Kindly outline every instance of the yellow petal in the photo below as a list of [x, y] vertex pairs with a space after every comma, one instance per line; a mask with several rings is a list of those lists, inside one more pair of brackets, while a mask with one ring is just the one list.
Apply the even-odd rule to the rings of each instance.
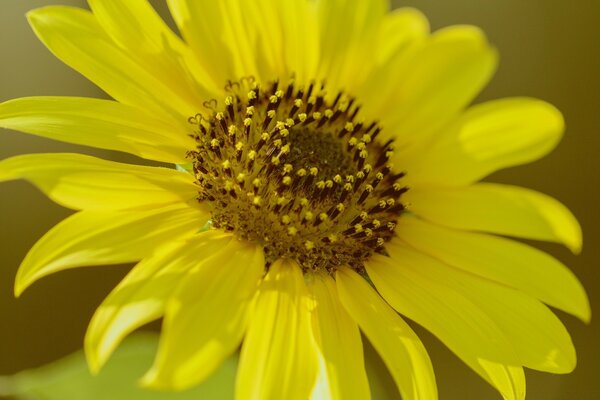
[[465, 356], [461, 359], [491, 385], [498, 390], [505, 400], [524, 400], [526, 393], [526, 386], [525, 375], [522, 367], [514, 366], [509, 366], [482, 359], [475, 356]]
[[33, 10], [27, 14], [30, 23], [39, 38], [55, 56], [93, 82], [118, 101], [130, 105], [134, 105], [160, 115], [186, 119], [199, 111], [202, 105], [189, 103], [165, 83], [160, 76], [155, 76], [147, 67], [133, 59], [127, 51], [118, 47], [102, 28], [90, 12], [77, 8], [54, 6]]
[[388, 2], [384, 0], [365, 1], [361, 0], [319, 0], [315, 2], [317, 15], [318, 13], [321, 48], [319, 78], [326, 78], [329, 89], [338, 90], [343, 89], [347, 92], [352, 93], [358, 88], [372, 70], [376, 52], [375, 43], [380, 27], [388, 9]]
[[[193, 57], [190, 50], [171, 30], [146, 0], [115, 0], [111, 1], [97, 0], [88, 0], [89, 5], [98, 22], [113, 40], [141, 65], [145, 66], [152, 75], [160, 78], [166, 86], [170, 88], [189, 103], [199, 105], [205, 100], [215, 97], [212, 90], [216, 88], [211, 80], [202, 79], [203, 74], [192, 74], [197, 67], [188, 69], [188, 64]], [[208, 91], [205, 86], [212, 87]], [[199, 81], [194, 78], [201, 77]], [[222, 87], [222, 81], [218, 86]]]
[[421, 42], [429, 35], [429, 24], [427, 19], [419, 10], [408, 7], [402, 7], [394, 10], [385, 16], [380, 28], [377, 44], [377, 64], [382, 65], [389, 61], [392, 57], [396, 57], [408, 47], [416, 42]]
[[315, 308], [312, 315], [313, 330], [324, 364], [327, 377], [326, 381], [329, 391], [329, 398], [333, 400], [342, 400], [349, 399], [366, 400], [370, 399], [369, 387], [365, 370], [362, 343], [357, 324], [348, 314], [340, 302], [334, 280], [328, 274], [316, 274], [308, 279], [308, 288], [315, 302]]
[[413, 217], [403, 218], [397, 232], [400, 239], [422, 252], [430, 255], [448, 264], [474, 274], [517, 289], [551, 305], [589, 322], [591, 314], [589, 303], [584, 289], [573, 273], [558, 260], [543, 252], [524, 244], [498, 237], [449, 229], [428, 223]]
[[522, 164], [539, 159], [553, 149], [561, 138], [564, 127], [564, 121], [559, 111], [551, 105], [542, 101], [526, 98], [511, 98], [487, 102], [470, 108], [456, 122], [454, 127], [446, 129], [439, 134], [425, 152], [421, 152], [410, 165], [410, 179], [422, 185], [430, 183], [442, 186], [464, 185], [474, 182], [499, 169]]
[[210, 216], [204, 211], [183, 204], [149, 210], [109, 211], [81, 211], [62, 221], [48, 232], [32, 247], [22, 263], [17, 273], [14, 292], [18, 296], [31, 284], [42, 277], [59, 271], [80, 266], [105, 265], [138, 261], [154, 251], [156, 246], [193, 233], [201, 228]]
[[364, 278], [347, 268], [338, 271], [336, 275], [337, 287], [341, 302], [352, 317], [357, 323], [384, 361], [396, 383], [404, 400], [432, 400], [437, 399], [437, 389], [432, 366], [428, 355], [422, 343], [409, 326], [385, 302], [369, 285]]
[[118, 163], [84, 155], [66, 154], [31, 154], [17, 156], [0, 161], [0, 182], [20, 178], [27, 179], [52, 199], [63, 206], [75, 209], [113, 210], [149, 206], [165, 205], [173, 203], [186, 202], [197, 196], [197, 188], [194, 184], [194, 177], [187, 173], [160, 167], [149, 167]]
[[225, 234], [215, 230], [209, 230], [191, 239], [176, 241], [160, 247], [156, 252], [136, 265], [103, 302], [96, 311], [88, 328], [85, 339], [86, 356], [91, 369], [95, 374], [101, 368], [122, 340], [131, 332], [147, 323], [160, 318], [164, 313], [166, 303], [178, 285], [184, 282], [192, 269], [209, 258], [217, 251], [226, 246], [231, 239], [231, 235]]
[[496, 52], [488, 43], [483, 31], [471, 26], [454, 26], [439, 31], [407, 54], [401, 53], [376, 72], [369, 81], [369, 91], [364, 98], [365, 111], [370, 115], [379, 115], [384, 116], [381, 121], [385, 129], [382, 133], [395, 138], [398, 143], [398, 155], [417, 144], [425, 142], [426, 138], [454, 118], [485, 86], [495, 71], [497, 60]]
[[[557, 373], [571, 372], [575, 365], [575, 352], [568, 333], [558, 318], [545, 306], [537, 300], [514, 289], [448, 266], [405, 245], [398, 244], [390, 247], [391, 257], [385, 260], [387, 264], [379, 264], [369, 270], [371, 278], [382, 294], [397, 310], [423, 324], [451, 348], [456, 339], [449, 326], [461, 331], [465, 341], [469, 342], [471, 353], [479, 354], [481, 358], [500, 362], [507, 365], [519, 365], [538, 370]], [[485, 320], [491, 321], [501, 342], [495, 342], [493, 335], [483, 342], [475, 330], [467, 324], [476, 322], [484, 317], [477, 326], [481, 333], [484, 329]], [[463, 315], [457, 315], [456, 311], [461, 311], [463, 301], [457, 301], [458, 297], [446, 294], [460, 294], [461, 298], [472, 304], [477, 312], [470, 321], [465, 316], [469, 313], [467, 309], [462, 310]], [[493, 352], [503, 351], [516, 354], [518, 363], [505, 357], [497, 358], [486, 349], [493, 346]], [[432, 309], [429, 303], [433, 298], [445, 302], [445, 307]], [[415, 297], [410, 302], [419, 302], [418, 307], [405, 300], [411, 294]], [[414, 286], [413, 293], [407, 293], [408, 285]], [[442, 323], [448, 326], [439, 329]]]
[[544, 194], [528, 189], [506, 185], [486, 183], [480, 183], [469, 187], [453, 188], [415, 188], [406, 193], [406, 199], [410, 204], [411, 211], [427, 220], [452, 228], [481, 231], [524, 238], [564, 243], [573, 253], [580, 253], [582, 237], [580, 225], [570, 211], [558, 201]]
[[212, 256], [201, 258], [196, 254], [198, 265], [188, 275], [168, 301], [161, 339], [156, 360], [152, 368], [143, 378], [143, 385], [155, 388], [175, 390], [183, 390], [201, 382], [213, 373], [219, 365], [233, 353], [240, 344], [247, 325], [247, 309], [256, 291], [265, 267], [262, 248], [251, 243], [234, 240], [226, 247], [214, 248]]
[[112, 101], [87, 98], [59, 97], [30, 97], [11, 100], [0, 104], [0, 127], [24, 132], [60, 141], [106, 149], [127, 152], [144, 158], [173, 163], [187, 163], [186, 152], [195, 147], [194, 140], [187, 136], [190, 128], [180, 124], [165, 121], [139, 109]]
[[378, 291], [389, 304], [400, 313], [422, 325], [435, 335], [460, 357], [463, 352], [471, 355], [476, 349], [479, 357], [511, 365], [520, 365], [519, 360], [512, 350], [512, 346], [495, 322], [475, 303], [466, 294], [442, 282], [422, 276], [417, 269], [421, 267], [422, 260], [401, 260], [380, 256], [375, 256], [366, 264], [369, 275]]
[[248, 15], [254, 6], [251, 2], [237, 0], [221, 1], [167, 0], [168, 6], [181, 33], [196, 55], [203, 68], [214, 81], [223, 84], [229, 80], [257, 74], [255, 51], [262, 44], [256, 43], [256, 34], [249, 27]]
[[315, 384], [319, 367], [318, 362], [318, 350], [312, 337], [308, 294], [300, 268], [295, 261], [279, 260], [272, 264], [260, 287], [246, 336], [242, 348], [236, 385], [236, 398], [247, 400], [274, 399], [305, 400], [309, 397]]
[[[493, 326], [493, 321], [487, 320], [471, 301], [465, 301], [462, 293], [453, 291], [436, 283], [424, 282], [415, 274], [411, 274], [411, 269], [394, 265], [389, 260], [382, 257], [377, 257], [366, 267], [377, 288], [387, 302], [398, 311], [422, 325], [435, 335], [466, 364], [500, 392], [506, 400], [523, 400], [525, 395], [525, 383], [523, 371], [512, 348], [497, 327]], [[385, 282], [391, 275], [396, 275], [393, 281]], [[485, 356], [491, 356], [501, 361], [491, 361]], [[495, 351], [500, 344], [504, 351]]]
[[[262, 44], [276, 41], [278, 37], [282, 37], [281, 50], [287, 69], [280, 72], [289, 75], [280, 77], [287, 80], [292, 74], [299, 85], [307, 84], [316, 77], [320, 59], [319, 48], [320, 50], [319, 29], [315, 10], [312, 3], [307, 1], [283, 0], [270, 0], [271, 6], [267, 8], [279, 11], [280, 32], [264, 32], [258, 37]], [[273, 20], [269, 20], [262, 24], [257, 24], [256, 30], [260, 30], [262, 26], [268, 27], [274, 25]], [[274, 62], [270, 69], [276, 71], [278, 62]], [[264, 7], [259, 7], [259, 12], [263, 13]]]

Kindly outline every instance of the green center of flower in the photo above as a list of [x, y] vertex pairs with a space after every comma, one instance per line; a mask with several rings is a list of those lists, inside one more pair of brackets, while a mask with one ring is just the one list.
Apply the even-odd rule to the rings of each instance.
[[388, 161], [392, 154], [391, 141], [380, 143], [376, 140], [382, 129], [375, 122], [366, 124], [356, 118], [360, 107], [342, 92], [330, 98], [322, 85], [312, 84], [305, 88], [295, 86], [293, 82], [282, 88], [276, 83], [264, 88], [250, 80], [228, 85], [229, 93], [221, 108], [214, 102], [207, 104], [211, 111], [209, 117], [197, 116], [189, 120], [199, 127], [195, 136], [197, 149], [189, 152], [199, 187], [199, 200], [208, 203], [211, 209], [213, 226], [235, 233], [245, 239], [263, 245], [268, 265], [281, 257], [293, 258], [306, 270], [325, 269], [332, 271], [344, 264], [361, 271], [364, 262], [374, 252], [381, 251], [383, 244], [391, 238], [398, 219], [404, 208], [399, 198], [408, 189], [399, 183], [402, 173], [394, 173]]

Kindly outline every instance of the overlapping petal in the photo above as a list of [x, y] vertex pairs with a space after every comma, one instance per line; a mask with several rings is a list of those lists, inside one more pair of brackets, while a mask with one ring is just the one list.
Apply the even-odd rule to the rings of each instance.
[[532, 190], [504, 184], [480, 183], [471, 186], [455, 188], [425, 187], [415, 187], [407, 192], [405, 198], [412, 212], [427, 220], [452, 228], [487, 232], [524, 238], [556, 242], [564, 244], [572, 251], [576, 253], [580, 252], [582, 243], [581, 227], [571, 212], [562, 204], [551, 197]]
[[328, 391], [327, 397], [333, 400], [358, 399], [370, 400], [369, 386], [364, 364], [363, 349], [359, 330], [357, 324], [344, 308], [340, 302], [335, 282], [328, 274], [318, 273], [310, 277], [307, 284], [310, 292], [315, 302], [315, 308], [312, 313], [312, 321], [313, 331], [323, 362], [327, 377], [326, 384]]
[[172, 31], [155, 11], [147, 0], [88, 0], [89, 5], [98, 23], [117, 45], [126, 50], [129, 55], [146, 68], [154, 76], [158, 77], [169, 88], [188, 103], [198, 105], [220, 93], [221, 85], [216, 85], [207, 75], [199, 65], [195, 56], [186, 44], [176, 35]]
[[[401, 222], [401, 226], [398, 230], [398, 238], [422, 252], [428, 254], [448, 264], [474, 274], [520, 290], [550, 305], [572, 314], [587, 322], [590, 318], [590, 306], [584, 289], [573, 273], [557, 259], [537, 249], [515, 241], [493, 236], [450, 229], [435, 225], [407, 215]], [[390, 246], [393, 247], [395, 238]]]
[[177, 240], [159, 247], [152, 255], [147, 257], [134, 267], [97, 309], [89, 325], [85, 340], [86, 357], [92, 371], [97, 372], [104, 364], [121, 341], [130, 333], [141, 326], [162, 316], [168, 300], [174, 291], [198, 264], [204, 262], [229, 243], [232, 236], [216, 231], [207, 231], [191, 239], [185, 240]]
[[344, 89], [354, 95], [361, 82], [365, 81], [371, 71], [376, 52], [372, 44], [377, 38], [381, 24], [388, 9], [388, 2], [384, 0], [363, 1], [359, 0], [319, 0], [315, 2], [320, 34], [321, 53], [318, 78], [325, 78], [329, 86], [336, 90]]
[[424, 41], [429, 34], [429, 23], [427, 19], [419, 10], [408, 7], [402, 7], [394, 10], [385, 16], [379, 30], [378, 38], [376, 42], [377, 50], [376, 66], [383, 66], [392, 59], [398, 57], [411, 47]]
[[121, 151], [154, 160], [175, 163], [187, 163], [186, 152], [193, 148], [194, 140], [187, 136], [191, 131], [184, 120], [179, 123], [158, 117], [146, 111], [113, 101], [87, 98], [63, 97], [27, 97], [8, 101], [0, 105], [0, 127], [24, 132], [60, 141], [105, 149]]
[[236, 398], [247, 400], [274, 399], [307, 400], [313, 389], [319, 368], [318, 353], [312, 334], [309, 296], [300, 267], [296, 262], [280, 259], [271, 265], [269, 271], [260, 286], [242, 348], [236, 385]]
[[407, 178], [416, 185], [458, 186], [472, 183], [499, 169], [529, 162], [539, 159], [553, 149], [560, 139], [564, 128], [564, 122], [561, 114], [555, 107], [543, 101], [527, 98], [509, 98], [483, 103], [470, 108], [450, 126], [438, 133], [428, 146], [426, 151], [421, 151], [409, 159], [396, 160], [404, 163], [411, 172]]
[[[228, 246], [215, 244], [212, 255], [199, 258], [196, 252], [197, 265], [180, 281], [180, 285], [168, 301], [166, 309], [163, 330], [156, 360], [152, 368], [142, 380], [145, 385], [155, 388], [183, 390], [201, 382], [211, 374], [238, 346], [246, 330], [248, 308], [264, 272], [264, 255], [261, 247], [254, 244], [233, 239]], [[195, 242], [200, 245], [205, 239], [199, 238]], [[195, 243], [190, 243], [191, 247], [195, 248]]]
[[256, 34], [248, 27], [248, 12], [254, 6], [249, 2], [237, 0], [219, 1], [168, 0], [168, 5], [178, 27], [184, 38], [196, 55], [198, 60], [217, 85], [223, 85], [229, 80], [236, 80], [242, 77], [257, 74], [256, 59], [253, 55], [259, 45], [256, 41]]
[[479, 358], [475, 353], [469, 354], [463, 353], [461, 359], [472, 369], [499, 392], [505, 400], [524, 400], [526, 396], [526, 382], [523, 368], [519, 366], [508, 365]]
[[52, 6], [34, 10], [28, 13], [28, 19], [38, 37], [56, 57], [85, 76], [121, 103], [138, 107], [166, 117], [185, 119], [199, 112], [202, 105], [190, 102], [163, 81], [162, 77], [154, 75], [152, 69], [138, 62], [126, 51], [118, 46], [101, 27], [93, 14], [83, 9], [59, 6]]
[[336, 273], [337, 287], [341, 302], [350, 315], [357, 323], [378, 352], [388, 368], [404, 400], [432, 400], [437, 399], [437, 388], [430, 359], [422, 343], [405, 321], [375, 292], [363, 278], [348, 268], [344, 268]]
[[[575, 352], [570, 338], [565, 328], [555, 315], [540, 302], [529, 296], [513, 289], [453, 268], [403, 245], [388, 246], [392, 258], [379, 257], [367, 266], [371, 278], [382, 295], [396, 310], [423, 325], [460, 356], [462, 347], [468, 350], [466, 354], [478, 354], [480, 358], [508, 365], [520, 365], [539, 370], [557, 373], [571, 372], [575, 365]], [[464, 339], [458, 338], [457, 333], [463, 334]]]
[[81, 211], [64, 220], [49, 231], [32, 247], [19, 268], [15, 283], [15, 292], [17, 296], [31, 284], [42, 277], [62, 270], [82, 266], [117, 264], [137, 261], [152, 253], [159, 245], [196, 232], [203, 226], [209, 217], [208, 213], [197, 207], [189, 207], [183, 203], [171, 206], [146, 210], [108, 211]]
[[496, 51], [491, 47], [482, 31], [472, 26], [454, 26], [436, 32], [420, 45], [414, 47], [407, 52], [401, 52], [380, 68], [374, 71], [359, 93], [366, 114], [381, 121], [385, 130], [381, 133], [397, 140], [399, 154], [410, 151], [427, 140], [429, 136], [451, 120], [470, 103], [488, 82], [496, 68], [497, 60]]
[[108, 161], [85, 155], [64, 153], [66, 154], [31, 154], [17, 156], [0, 161], [0, 182], [15, 179], [26, 179], [35, 185], [54, 201], [66, 207], [75, 209], [98, 210], [114, 210], [145, 207], [156, 207], [176, 203], [187, 202], [197, 197], [197, 188], [194, 184], [194, 177], [187, 173], [165, 168], [141, 166]]

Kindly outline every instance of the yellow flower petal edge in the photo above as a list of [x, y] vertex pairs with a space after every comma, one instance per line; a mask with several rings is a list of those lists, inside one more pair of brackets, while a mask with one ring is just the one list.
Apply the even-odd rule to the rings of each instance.
[[426, 39], [430, 31], [429, 23], [427, 19], [419, 10], [409, 7], [403, 7], [394, 10], [385, 16], [382, 24], [379, 30], [379, 35], [377, 53], [377, 63], [383, 65], [392, 58], [404, 53], [409, 46], [422, 41]]
[[481, 183], [458, 188], [415, 188], [406, 194], [410, 210], [422, 218], [451, 228], [487, 232], [524, 238], [562, 243], [575, 253], [580, 253], [582, 244], [582, 234], [580, 225], [571, 212], [562, 204], [551, 197], [532, 190], [503, 184]]
[[246, 335], [242, 347], [236, 384], [236, 398], [245, 400], [274, 399], [307, 400], [313, 389], [319, 368], [318, 353], [311, 331], [310, 303], [302, 272], [296, 262], [280, 259], [273, 264], [260, 286]]
[[461, 358], [465, 363], [500, 393], [505, 400], [524, 400], [526, 396], [526, 382], [523, 368], [519, 366], [505, 365], [487, 360], [482, 359], [473, 354], [464, 354]]
[[[539, 250], [518, 242], [490, 235], [467, 232], [445, 228], [406, 215], [402, 223], [402, 228], [398, 233], [401, 240], [422, 252], [430, 255], [448, 264], [474, 274], [520, 290], [552, 306], [574, 315], [586, 322], [590, 322], [591, 312], [588, 298], [583, 287], [574, 274], [558, 260]], [[394, 239], [387, 248], [393, 255], [394, 247]]]
[[149, 159], [173, 163], [186, 163], [185, 152], [195, 143], [186, 135], [188, 130], [185, 119], [180, 122], [174, 122], [156, 117], [146, 111], [113, 101], [87, 98], [67, 97], [28, 97], [8, 101], [0, 105], [0, 127], [24, 132], [51, 139], [98, 148], [125, 152]]
[[[466, 364], [500, 392], [505, 399], [520, 400], [525, 398], [525, 377], [517, 357], [509, 343], [496, 325], [478, 309], [476, 305], [465, 299], [462, 293], [433, 282], [424, 282], [395, 265], [385, 257], [380, 257], [366, 266], [369, 274], [380, 294], [394, 309], [423, 326], [434, 334]], [[400, 285], [396, 277], [389, 277], [403, 273]], [[494, 343], [493, 347], [489, 349], [489, 343]]]
[[158, 77], [171, 90], [191, 105], [200, 104], [208, 98], [212, 98], [218, 91], [212, 80], [203, 78], [204, 72], [194, 61], [194, 55], [190, 50], [166, 24], [147, 1], [115, 0], [108, 1], [102, 0], [88, 0], [89, 5], [98, 23], [117, 45], [123, 49], [154, 76]]
[[[145, 324], [163, 316], [167, 301], [175, 290], [195, 266], [213, 257], [214, 253], [228, 244], [233, 236], [216, 231], [208, 231], [188, 239], [176, 240], [159, 247], [152, 255], [145, 258], [133, 268], [97, 309], [89, 325], [85, 338], [85, 352], [91, 371], [97, 373], [120, 343], [128, 334]], [[199, 253], [204, 258], [199, 258]]]
[[340, 302], [337, 291], [335, 281], [327, 274], [318, 273], [308, 277], [307, 285], [315, 303], [315, 307], [312, 313], [313, 332], [322, 357], [327, 377], [326, 381], [329, 391], [328, 398], [333, 400], [358, 399], [370, 400], [369, 386], [364, 365], [363, 349], [359, 330], [357, 324], [348, 314]]
[[437, 31], [421, 44], [411, 49], [407, 55], [400, 53], [397, 58], [385, 64], [378, 72], [373, 74], [365, 86], [365, 93], [358, 92], [366, 99], [364, 105], [367, 114], [381, 118], [386, 128], [384, 134], [396, 140], [399, 150], [419, 144], [459, 114], [488, 83], [496, 68], [497, 62], [497, 54], [494, 48], [490, 46], [484, 33], [478, 28], [471, 26], [456, 26]]
[[254, 244], [233, 239], [226, 247], [216, 242], [214, 248], [206, 250], [212, 255], [201, 260], [181, 283], [167, 302], [162, 334], [154, 366], [143, 378], [142, 383], [146, 386], [155, 388], [183, 390], [201, 382], [213, 373], [219, 365], [233, 353], [239, 345], [246, 330], [248, 308], [264, 272], [264, 257], [262, 249]]
[[[478, 354], [482, 358], [510, 365], [519, 365], [519, 358], [514, 352], [508, 339], [497, 324], [465, 293], [428, 277], [424, 277], [413, 269], [418, 267], [408, 260], [400, 260], [379, 256], [372, 259], [367, 265], [367, 272], [381, 296], [398, 312], [422, 325], [435, 335], [460, 357], [461, 353]], [[491, 341], [495, 346], [487, 346]]]
[[[334, 0], [324, 1], [320, 0], [315, 3], [317, 17], [321, 34], [320, 49], [319, 78], [327, 77], [328, 83], [335, 89], [343, 89], [353, 92], [360, 81], [366, 78], [377, 50], [371, 45], [377, 37], [378, 29], [381, 25], [388, 7], [385, 0], [373, 0], [368, 2], [360, 0]], [[348, 29], [348, 21], [352, 21], [352, 29]]]
[[[423, 324], [451, 348], [457, 336], [446, 328], [451, 324], [456, 329], [465, 332], [477, 326], [483, 328], [486, 319], [492, 321], [498, 338], [505, 338], [506, 342], [496, 344], [498, 352], [514, 352], [515, 359], [490, 354], [490, 361], [501, 361], [509, 365], [522, 365], [529, 368], [556, 373], [566, 373], [572, 371], [575, 366], [575, 352], [568, 333], [558, 318], [545, 306], [537, 300], [516, 290], [450, 267], [434, 259], [405, 246], [397, 245], [394, 252], [394, 261], [376, 265], [369, 269], [369, 275], [381, 293], [395, 309]], [[458, 315], [455, 311], [462, 309], [462, 301], [454, 301], [459, 297], [444, 296], [446, 303], [445, 309], [427, 310], [428, 314], [421, 312], [421, 307], [408, 300], [408, 286], [412, 283], [415, 298], [422, 298], [424, 293], [418, 293], [422, 290], [430, 292], [441, 286], [461, 296], [465, 300], [474, 305], [473, 322], [482, 322], [471, 326], [466, 314]], [[447, 318], [445, 331], [437, 330], [436, 325], [442, 317]], [[475, 349], [478, 342], [474, 341], [467, 344]], [[495, 340], [491, 337], [487, 340]]]
[[19, 268], [15, 282], [15, 293], [18, 297], [25, 289], [40, 278], [49, 274], [74, 267], [125, 263], [137, 261], [152, 253], [157, 245], [181, 236], [189, 235], [197, 231], [199, 221], [206, 221], [209, 217], [203, 210], [182, 205], [176, 205], [156, 209], [135, 211], [81, 211], [64, 220], [49, 231], [32, 247]]
[[128, 105], [133, 105], [150, 111], [166, 118], [186, 118], [198, 112], [198, 106], [187, 101], [163, 82], [160, 76], [153, 75], [152, 70], [133, 58], [128, 52], [121, 48], [107, 35], [91, 12], [82, 9], [62, 6], [50, 6], [31, 11], [26, 15], [37, 37], [44, 43], [55, 56], [93, 82], [118, 101]]
[[336, 273], [337, 288], [341, 301], [345, 308], [360, 327], [384, 361], [396, 383], [403, 399], [410, 400], [437, 400], [437, 387], [431, 362], [427, 353], [419, 338], [394, 310], [390, 308], [362, 277], [346, 267]]
[[68, 208], [92, 210], [113, 210], [133, 208], [153, 207], [191, 201], [197, 196], [197, 189], [192, 175], [172, 169], [141, 166], [108, 161], [85, 155], [64, 153], [60, 154], [31, 154], [17, 156], [0, 161], [0, 181], [19, 179], [26, 179], [35, 185], [54, 201]]
[[428, 150], [423, 152], [410, 163], [410, 179], [424, 186], [428, 185], [451, 186], [470, 184], [497, 170], [507, 167], [519, 165], [539, 159], [552, 150], [558, 143], [564, 130], [564, 121], [562, 115], [554, 106], [539, 100], [527, 98], [507, 98], [483, 103], [472, 107], [460, 116], [457, 121], [436, 136], [434, 141], [428, 142]]

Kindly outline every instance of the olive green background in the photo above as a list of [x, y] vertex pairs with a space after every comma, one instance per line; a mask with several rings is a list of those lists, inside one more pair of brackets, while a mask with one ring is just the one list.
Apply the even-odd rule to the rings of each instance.
[[[452, 24], [469, 23], [482, 27], [500, 51], [501, 61], [498, 74], [477, 101], [508, 96], [534, 96], [551, 102], [564, 112], [568, 127], [565, 137], [559, 147], [547, 157], [530, 165], [504, 170], [489, 179], [534, 188], [560, 199], [574, 212], [584, 228], [584, 252], [576, 257], [558, 245], [539, 244], [543, 249], [553, 254], [572, 268], [587, 287], [593, 311], [600, 309], [600, 274], [596, 271], [599, 258], [600, 220], [599, 206], [600, 94], [600, 0], [407, 0], [393, 2], [395, 6], [407, 5], [419, 8], [427, 14], [434, 29]], [[0, 376], [46, 363], [81, 347], [86, 325], [96, 306], [127, 271], [128, 265], [78, 269], [50, 276], [35, 284], [19, 300], [12, 297], [12, 287], [17, 266], [32, 244], [48, 229], [70, 213], [52, 203], [26, 182], [13, 182], [0, 185]], [[83, 6], [84, 0], [0, 0], [0, 101], [28, 95], [72, 95], [102, 97], [102, 92], [52, 56], [35, 37], [27, 25], [24, 14], [28, 9], [52, 3]], [[600, 329], [596, 319], [588, 326], [566, 314], [558, 313], [571, 332], [578, 351], [579, 365], [573, 374], [561, 376], [528, 371], [528, 399], [559, 400], [590, 400], [600, 398]], [[433, 337], [421, 329], [417, 329], [431, 353], [442, 399], [499, 399], [498, 395], [473, 373], [466, 368]], [[36, 152], [79, 151], [114, 159], [123, 159], [122, 155], [54, 142], [3, 130], [0, 134], [0, 159], [17, 154]], [[167, 15], [163, 1], [154, 1], [158, 9]]]

